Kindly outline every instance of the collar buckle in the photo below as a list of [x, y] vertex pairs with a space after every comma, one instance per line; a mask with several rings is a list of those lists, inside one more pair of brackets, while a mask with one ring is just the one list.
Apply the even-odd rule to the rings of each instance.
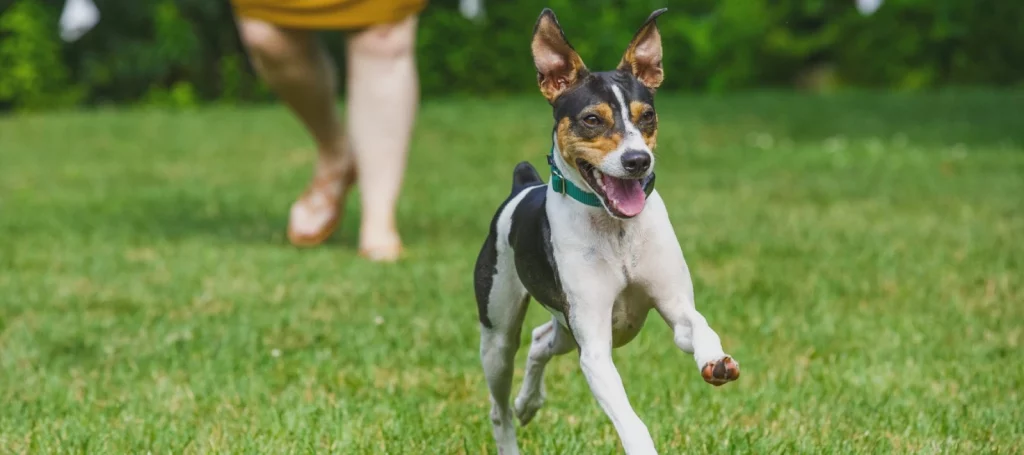
[[553, 153], [547, 156], [547, 161], [550, 167], [552, 175], [552, 183], [555, 187], [556, 192], [566, 196], [567, 185], [564, 177], [560, 173], [557, 167], [554, 163], [553, 157]]

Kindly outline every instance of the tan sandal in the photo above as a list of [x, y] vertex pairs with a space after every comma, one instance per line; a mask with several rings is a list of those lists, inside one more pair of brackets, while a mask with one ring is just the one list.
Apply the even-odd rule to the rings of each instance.
[[355, 166], [351, 165], [347, 170], [323, 174], [318, 173], [304, 192], [291, 206], [287, 234], [289, 240], [293, 245], [301, 247], [315, 246], [321, 244], [333, 234], [337, 227], [344, 209], [344, 202], [349, 190], [354, 183], [357, 177]]

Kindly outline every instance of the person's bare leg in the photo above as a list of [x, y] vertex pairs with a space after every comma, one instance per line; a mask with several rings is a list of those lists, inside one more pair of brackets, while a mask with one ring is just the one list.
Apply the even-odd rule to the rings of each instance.
[[419, 97], [418, 79], [414, 51], [417, 16], [412, 16], [397, 23], [375, 26], [351, 36], [347, 43], [348, 64], [347, 85], [347, 125], [358, 168], [362, 206], [362, 216], [360, 232], [360, 253], [371, 260], [390, 261], [398, 258], [402, 248], [396, 222], [396, 208], [406, 165], [406, 158]]
[[238, 18], [242, 40], [259, 75], [297, 116], [313, 137], [317, 145], [318, 159], [311, 184], [291, 207], [287, 237], [296, 245], [317, 245], [331, 235], [340, 217], [345, 195], [355, 179], [356, 169], [339, 120], [335, 103], [337, 90], [336, 68], [323, 47], [310, 31], [283, 28], [256, 19]]

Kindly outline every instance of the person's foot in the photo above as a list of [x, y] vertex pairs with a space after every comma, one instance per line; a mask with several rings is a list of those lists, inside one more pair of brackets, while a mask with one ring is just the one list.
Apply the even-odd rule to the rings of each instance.
[[330, 237], [339, 223], [348, 191], [355, 182], [357, 176], [355, 163], [347, 152], [336, 154], [320, 154], [312, 181], [305, 191], [291, 206], [287, 233], [289, 241], [296, 246], [313, 246], [318, 245]]
[[400, 237], [395, 229], [368, 229], [365, 225], [361, 229], [361, 234], [359, 254], [370, 261], [377, 262], [393, 262], [398, 260], [401, 256], [403, 252], [403, 248]]

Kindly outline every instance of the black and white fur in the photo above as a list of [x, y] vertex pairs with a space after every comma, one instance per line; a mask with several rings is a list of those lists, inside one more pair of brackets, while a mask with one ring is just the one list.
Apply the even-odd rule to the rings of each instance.
[[[627, 454], [655, 454], [656, 450], [648, 429], [632, 409], [612, 358], [612, 350], [631, 341], [639, 332], [652, 308], [673, 328], [675, 345], [693, 356], [704, 379], [717, 386], [739, 377], [738, 363], [724, 352], [718, 335], [696, 309], [688, 269], [663, 202], [656, 190], [650, 193], [640, 214], [627, 218], [615, 215], [606, 202], [604, 207], [589, 207], [553, 190], [526, 161], [515, 168], [511, 193], [495, 214], [475, 267], [475, 288], [481, 327], [481, 357], [491, 399], [490, 419], [500, 455], [519, 454], [513, 412], [524, 426], [532, 419], [545, 400], [542, 372], [550, 359], [578, 348], [582, 371], [598, 403], [614, 425]], [[656, 58], [635, 64], [630, 58], [644, 59], [650, 49], [635, 51], [615, 72], [587, 73], [580, 60], [573, 70], [574, 52], [556, 43], [556, 57], [538, 55], [537, 35], [562, 36], [552, 11], [545, 10], [538, 21], [534, 49], [541, 87], [556, 111], [554, 162], [563, 176], [581, 188], [594, 190], [559, 145], [567, 143], [568, 128], [558, 129], [560, 116], [569, 117], [593, 104], [606, 104], [615, 117], [604, 136], [619, 138], [593, 166], [601, 172], [647, 179], [653, 171], [653, 153], [628, 109], [634, 98], [645, 98], [653, 106], [653, 89], [661, 82], [660, 35], [644, 39], [657, 39]], [[524, 382], [510, 407], [514, 360], [528, 303], [531, 296], [552, 314], [552, 320], [533, 329]], [[639, 173], [626, 172], [619, 163], [626, 152], [647, 153], [650, 165]], [[653, 13], [638, 36], [655, 25]]]

